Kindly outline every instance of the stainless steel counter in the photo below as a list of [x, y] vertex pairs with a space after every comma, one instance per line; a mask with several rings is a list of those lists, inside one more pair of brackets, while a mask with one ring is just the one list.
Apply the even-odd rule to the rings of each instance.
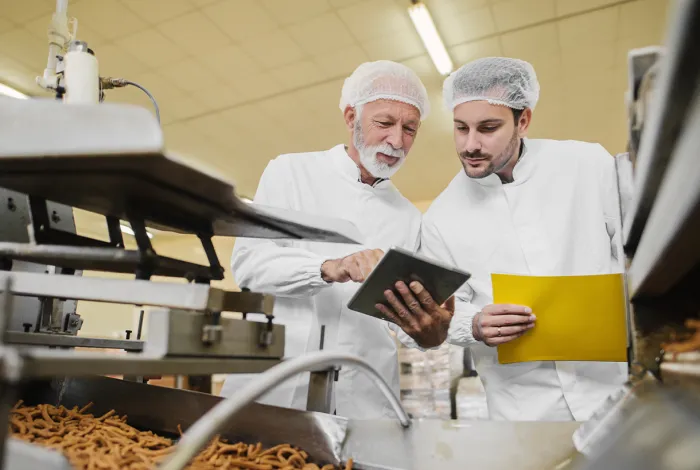
[[348, 433], [342, 453], [343, 460], [351, 457], [360, 464], [362, 469], [373, 470], [422, 470], [427, 469], [454, 470], [470, 469], [489, 470], [555, 470], [575, 454], [572, 435], [581, 424], [574, 422], [520, 422], [415, 420], [411, 427], [404, 430], [399, 423], [387, 420], [367, 421], [350, 420], [348, 427]]

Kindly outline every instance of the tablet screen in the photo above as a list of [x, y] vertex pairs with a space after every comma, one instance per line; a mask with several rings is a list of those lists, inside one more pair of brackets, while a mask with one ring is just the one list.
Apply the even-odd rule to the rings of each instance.
[[413, 281], [418, 281], [424, 286], [438, 304], [442, 304], [451, 296], [470, 278], [470, 274], [399, 248], [391, 248], [380, 261], [350, 300], [347, 306], [352, 310], [389, 321], [375, 306], [378, 303], [388, 304], [384, 295], [385, 290], [391, 289], [400, 297], [395, 288], [395, 282], [404, 281], [407, 285]]

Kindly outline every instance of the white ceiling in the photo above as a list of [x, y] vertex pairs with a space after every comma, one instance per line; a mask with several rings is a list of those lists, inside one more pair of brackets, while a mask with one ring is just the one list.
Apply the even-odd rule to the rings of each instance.
[[[323, 149], [348, 140], [337, 105], [343, 79], [362, 61], [381, 59], [398, 60], [413, 68], [424, 80], [433, 101], [434, 114], [424, 123], [409, 159], [396, 178], [397, 185], [414, 202], [435, 198], [459, 168], [452, 141], [451, 120], [440, 104], [441, 78], [435, 71], [407, 15], [408, 0], [70, 0], [69, 15], [78, 18], [78, 37], [95, 49], [102, 75], [127, 78], [148, 88], [160, 103], [167, 146], [196, 158], [234, 179], [241, 194], [252, 195], [267, 161], [282, 153]], [[599, 141], [612, 153], [623, 151], [626, 144], [626, 115], [623, 98], [626, 87], [626, 52], [631, 48], [657, 44], [662, 40], [670, 0], [425, 0], [456, 64], [492, 54], [516, 57], [532, 62], [539, 76], [542, 92], [530, 136]], [[46, 32], [55, 0], [0, 0], [0, 80], [25, 92], [41, 95], [33, 79], [44, 70], [47, 52]], [[107, 99], [151, 106], [140, 92], [129, 88], [108, 92]]]

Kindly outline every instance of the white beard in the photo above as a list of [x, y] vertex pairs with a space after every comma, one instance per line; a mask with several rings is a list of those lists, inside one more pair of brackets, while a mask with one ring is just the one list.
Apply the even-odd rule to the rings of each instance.
[[[353, 138], [355, 147], [358, 151], [361, 164], [370, 174], [376, 178], [387, 179], [394, 175], [398, 170], [405, 160], [406, 155], [403, 149], [395, 149], [388, 143], [373, 146], [369, 146], [365, 144], [363, 136], [363, 131], [359, 122], [359, 116], [355, 126]], [[399, 158], [399, 161], [392, 166], [378, 159], [377, 153], [382, 153], [389, 156]]]

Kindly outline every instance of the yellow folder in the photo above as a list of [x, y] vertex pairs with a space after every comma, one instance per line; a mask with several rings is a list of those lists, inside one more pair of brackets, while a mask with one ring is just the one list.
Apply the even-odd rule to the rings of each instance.
[[492, 274], [494, 304], [516, 304], [530, 307], [536, 317], [535, 327], [516, 340], [498, 346], [498, 359], [501, 364], [546, 360], [571, 361], [616, 361], [623, 362], [627, 360], [627, 346], [626, 315], [623, 279], [622, 274], [578, 276], [528, 276]]

